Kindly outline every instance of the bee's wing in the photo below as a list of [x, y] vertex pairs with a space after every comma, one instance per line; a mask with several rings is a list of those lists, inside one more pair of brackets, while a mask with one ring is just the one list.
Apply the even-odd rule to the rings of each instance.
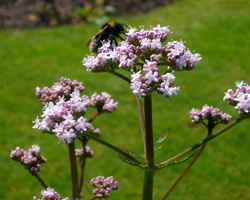
[[95, 36], [90, 40], [89, 41], [85, 46], [86, 49], [90, 44], [92, 41], [96, 36]]
[[91, 40], [89, 40], [89, 41], [85, 46], [85, 48], [89, 46], [93, 39], [97, 39], [99, 35], [103, 33], [103, 32], [108, 26], [109, 25], [106, 26], [99, 31], [96, 35], [91, 38]]

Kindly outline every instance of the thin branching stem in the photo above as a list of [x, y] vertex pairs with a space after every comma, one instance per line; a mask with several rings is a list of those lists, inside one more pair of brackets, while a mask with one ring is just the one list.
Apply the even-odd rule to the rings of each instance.
[[37, 172], [32, 172], [32, 173], [42, 185], [45, 189], [48, 188], [48, 187], [41, 177], [39, 176]]
[[96, 119], [96, 117], [101, 113], [96, 112], [98, 113], [96, 113], [87, 121], [90, 123]]
[[223, 133], [234, 126], [235, 125], [239, 123], [243, 118], [240, 117], [238, 118], [220, 130], [213, 134], [212, 134], [196, 144], [180, 153], [177, 155], [161, 163], [156, 166], [156, 169], [160, 169], [165, 167], [169, 165], [170, 163], [174, 162], [180, 158], [186, 155], [192, 151], [196, 149], [206, 143]]
[[[183, 172], [174, 183], [164, 196], [162, 200], [165, 200], [177, 185], [188, 171], [193, 165], [196, 161], [204, 149], [207, 143], [206, 143], [202, 145], [199, 151], [198, 151], [196, 155], [187, 167]], [[212, 130], [211, 128], [208, 132], [207, 137], [212, 134]]]
[[109, 70], [108, 72], [124, 80], [130, 84], [131, 82], [131, 80], [125, 76], [113, 70]]
[[102, 144], [107, 147], [115, 151], [126, 158], [137, 166], [142, 165], [143, 163], [139, 161], [129, 154], [122, 150], [107, 142], [89, 133], [83, 133], [85, 136], [101, 144]]
[[90, 199], [88, 200], [94, 200], [98, 198], [95, 196]]

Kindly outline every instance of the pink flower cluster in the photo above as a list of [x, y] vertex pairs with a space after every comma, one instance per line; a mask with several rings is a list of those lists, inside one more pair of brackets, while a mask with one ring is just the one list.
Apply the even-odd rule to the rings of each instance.
[[[44, 133], [55, 133], [62, 143], [71, 143], [73, 139], [77, 137], [83, 133], [87, 131], [96, 135], [100, 135], [100, 130], [93, 127], [84, 116], [88, 107], [91, 106], [97, 109], [98, 113], [103, 112], [107, 112], [111, 113], [118, 107], [118, 103], [113, 101], [107, 93], [103, 93], [100, 95], [95, 94], [90, 98], [84, 95], [82, 97], [79, 90], [75, 88], [69, 95], [68, 93], [69, 98], [65, 98], [60, 96], [54, 101], [48, 102], [43, 101], [44, 105], [43, 113], [41, 116], [42, 119], [37, 118], [34, 122], [36, 124], [32, 127], [38, 129]], [[71, 81], [67, 82], [71, 85]], [[66, 89], [68, 85], [64, 85]], [[43, 96], [43, 92], [41, 92], [41, 96]], [[82, 85], [80, 82], [78, 85]]]
[[40, 147], [36, 145], [32, 145], [32, 147], [27, 150], [29, 151], [24, 151], [26, 150], [19, 148], [21, 147], [16, 147], [16, 149], [11, 152], [10, 157], [14, 160], [19, 162], [23, 165], [24, 165], [26, 169], [30, 171], [32, 173], [37, 172], [41, 170], [40, 165], [41, 164], [47, 161], [46, 160], [43, 156], [40, 155]]
[[[43, 110], [42, 121], [38, 118], [34, 121], [35, 125], [32, 127], [38, 129], [42, 132], [52, 133], [55, 132], [60, 140], [64, 143], [69, 143], [75, 138], [83, 132], [93, 128], [91, 124], [87, 122], [87, 119], [80, 115], [84, 115], [89, 102], [84, 99], [80, 97], [80, 93], [75, 91], [72, 96], [68, 101], [62, 98], [57, 103], [50, 102], [45, 105]], [[79, 118], [74, 118], [79, 114]]]
[[[173, 41], [163, 45], [167, 38], [170, 31], [167, 27], [163, 27], [159, 26], [152, 28], [149, 31], [142, 28], [138, 31], [134, 28], [130, 28], [128, 31], [126, 40], [121, 42], [120, 46], [113, 48], [109, 42], [104, 43], [96, 56], [88, 56], [83, 59], [83, 65], [85, 65], [89, 71], [95, 72], [112, 71], [120, 68], [131, 72], [131, 88], [135, 94], [141, 97], [155, 90], [165, 98], [171, 96], [179, 91], [179, 87], [173, 88], [174, 75], [171, 73], [174, 71], [190, 70], [194, 68], [196, 63], [198, 63], [201, 59], [200, 54], [193, 54], [185, 47], [184, 42]], [[161, 76], [159, 66], [166, 66], [162, 68], [162, 74]], [[171, 81], [168, 81], [170, 77]]]
[[47, 189], [42, 191], [41, 193], [43, 197], [41, 198], [43, 199], [38, 199], [38, 198], [34, 196], [33, 200], [70, 200], [68, 197], [63, 199], [61, 198], [59, 194], [55, 191], [54, 190], [53, 188], [47, 188]]
[[159, 70], [157, 67], [157, 63], [154, 61], [147, 61], [147, 63], [143, 65], [143, 73], [140, 71], [131, 75], [131, 85], [130, 89], [132, 89], [134, 94], [136, 94], [139, 98], [153, 92], [155, 89], [160, 95], [161, 93], [163, 98], [167, 97], [171, 97], [174, 93], [175, 96], [179, 90], [179, 87], [173, 87], [174, 83], [175, 77], [172, 73], [168, 73], [161, 75]]
[[195, 63], [199, 62], [201, 59], [200, 55], [196, 53], [197, 54], [192, 54], [190, 50], [186, 50], [186, 46], [185, 46], [183, 41], [177, 42], [179, 41], [172, 41], [167, 44], [166, 47], [165, 51], [167, 52], [167, 63], [168, 61], [169, 65], [173, 67], [173, 70], [177, 71], [186, 70], [191, 70], [195, 67]]
[[227, 99], [229, 104], [235, 106], [235, 109], [237, 109], [239, 114], [245, 117], [249, 117], [250, 111], [250, 86], [245, 83], [242, 81], [240, 82], [236, 82], [236, 87], [238, 88], [235, 93], [232, 89], [230, 89], [226, 92], [224, 98], [222, 99], [226, 100]]
[[225, 113], [221, 112], [218, 108], [214, 108], [213, 106], [209, 106], [205, 105], [201, 110], [192, 108], [192, 109], [190, 112], [190, 116], [192, 120], [193, 123], [201, 123], [205, 120], [208, 119], [209, 121], [212, 117], [213, 123], [214, 124], [223, 123], [228, 124], [231, 117], [231, 116]]
[[59, 79], [59, 82], [56, 82], [51, 88], [45, 87], [42, 89], [39, 87], [36, 88], [36, 96], [41, 99], [39, 100], [44, 104], [47, 102], [55, 102], [59, 100], [61, 96], [67, 99], [70, 98], [71, 93], [75, 90], [77, 90], [81, 92], [84, 91], [85, 88], [83, 87], [81, 82], [76, 81], [76, 80], [72, 82], [71, 80], [63, 77]]
[[118, 182], [113, 180], [115, 179], [111, 176], [105, 179], [103, 176], [98, 176], [98, 177], [91, 179], [90, 184], [95, 187], [97, 188], [93, 190], [93, 194], [97, 196], [95, 197], [98, 199], [106, 198], [110, 196], [110, 192], [113, 190], [117, 190], [119, 187]]
[[106, 112], [111, 113], [118, 108], [118, 102], [114, 102], [114, 101], [108, 93], [104, 92], [102, 92], [101, 95], [99, 95], [95, 93], [91, 96], [90, 102], [90, 106], [97, 108], [98, 112], [99, 113]]
[[[92, 158], [94, 156], [94, 152], [91, 150], [89, 146], [85, 146], [85, 149], [84, 154], [86, 158]], [[75, 149], [75, 153], [76, 157], [82, 157], [83, 155], [83, 148], [79, 149]]]

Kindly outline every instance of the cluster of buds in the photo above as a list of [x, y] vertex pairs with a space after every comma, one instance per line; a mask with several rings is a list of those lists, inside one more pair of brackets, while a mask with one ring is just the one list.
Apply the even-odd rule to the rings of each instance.
[[[121, 42], [120, 46], [113, 48], [109, 42], [103, 44], [96, 56], [88, 56], [83, 59], [83, 65], [85, 65], [89, 71], [95, 72], [112, 71], [120, 68], [125, 70], [131, 72], [131, 88], [135, 94], [141, 97], [156, 91], [161, 94], [163, 98], [172, 96], [172, 93], [176, 95], [179, 90], [179, 87], [173, 87], [175, 78], [172, 71], [192, 70], [201, 59], [200, 54], [194, 54], [189, 50], [186, 47], [182, 41], [173, 41], [163, 45], [167, 38], [170, 31], [167, 27], [162, 27], [158, 26], [148, 30], [142, 28], [138, 31], [134, 28], [128, 29], [127, 38], [126, 40]], [[159, 66], [164, 66], [161, 72]]]
[[205, 105], [201, 110], [192, 108], [191, 112], [190, 113], [191, 118], [193, 123], [203, 123], [205, 119], [209, 120], [213, 120], [212, 121], [214, 125], [219, 123], [223, 123], [225, 124], [229, 123], [231, 116], [225, 113], [221, 112], [218, 108], [214, 108], [213, 106], [209, 106]]
[[33, 200], [70, 200], [68, 197], [63, 199], [62, 199], [58, 193], [51, 188], [47, 188], [46, 190], [41, 191], [42, 197], [43, 195], [42, 199], [38, 199], [38, 198], [34, 196]]
[[98, 176], [98, 177], [91, 179], [90, 184], [95, 187], [97, 188], [93, 190], [93, 193], [96, 197], [98, 199], [106, 198], [110, 196], [110, 192], [113, 190], [117, 190], [119, 187], [118, 182], [113, 180], [115, 179], [111, 176], [105, 179], [103, 176]]
[[[43, 113], [41, 116], [42, 119], [37, 118], [34, 122], [36, 124], [32, 127], [38, 129], [44, 133], [56, 133], [57, 136], [62, 143], [71, 143], [75, 137], [76, 138], [84, 132], [94, 133], [96, 135], [100, 135], [100, 130], [93, 127], [84, 116], [86, 112], [88, 106], [94, 107], [97, 109], [98, 113], [103, 112], [108, 112], [110, 113], [117, 109], [118, 103], [113, 101], [107, 93], [102, 93], [102, 95], [93, 94], [90, 98], [84, 95], [82, 97], [79, 90], [75, 87], [74, 90], [66, 90], [71, 91], [67, 98], [58, 94], [56, 96], [59, 98], [48, 102], [43, 100], [44, 106]], [[71, 88], [73, 83], [78, 87], [83, 88], [82, 84], [76, 81], [72, 82], [69, 79], [61, 78], [59, 82], [55, 84], [52, 88], [56, 85], [58, 88], [63, 79], [68, 81], [63, 82], [63, 88]], [[40, 96], [46, 99], [47, 92], [43, 93], [44, 90], [40, 90]], [[47, 87], [46, 91], [53, 90], [48, 88]], [[67, 87], [67, 83], [69, 84]]]
[[73, 82], [69, 79], [63, 77], [59, 79], [59, 82], [56, 82], [51, 88], [45, 87], [42, 89], [39, 87], [36, 88], [36, 96], [41, 99], [39, 100], [44, 104], [48, 102], [56, 102], [61, 98], [59, 97], [64, 97], [65, 99], [69, 99], [72, 92], [76, 90], [80, 91], [80, 92], [84, 91], [85, 88], [83, 87], [82, 83], [75, 80]]
[[47, 161], [46, 160], [43, 156], [40, 155], [40, 147], [36, 145], [32, 145], [32, 147], [27, 150], [29, 151], [24, 151], [26, 150], [19, 148], [21, 147], [16, 147], [16, 149], [11, 152], [10, 157], [14, 160], [19, 162], [23, 165], [24, 165], [26, 169], [33, 173], [37, 172], [41, 170], [40, 165], [41, 164]]
[[236, 85], [237, 89], [235, 93], [232, 89], [230, 89], [226, 92], [224, 98], [222, 99], [226, 100], [227, 99], [229, 104], [235, 106], [235, 109], [237, 109], [239, 114], [245, 117], [249, 117], [250, 111], [250, 86], [245, 83], [243, 81], [239, 82], [236, 82]]
[[107, 112], [107, 113], [111, 113], [118, 108], [118, 102], [114, 102], [114, 101], [108, 93], [104, 92], [102, 92], [101, 95], [99, 95], [95, 93], [92, 95], [89, 104], [92, 108], [93, 107], [97, 108], [98, 113]]
[[89, 146], [85, 146], [85, 150], [83, 153], [83, 148], [79, 149], [75, 149], [75, 153], [76, 157], [80, 157], [80, 159], [83, 155], [84, 152], [84, 156], [87, 158], [92, 158], [94, 156], [94, 152], [91, 150]]

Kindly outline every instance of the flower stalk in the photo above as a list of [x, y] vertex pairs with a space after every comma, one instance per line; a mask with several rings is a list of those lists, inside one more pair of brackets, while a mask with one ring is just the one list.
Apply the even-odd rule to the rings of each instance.
[[84, 135], [82, 138], [82, 146], [83, 152], [82, 156], [80, 160], [80, 166], [81, 168], [80, 177], [78, 189], [79, 194], [78, 195], [80, 198], [82, 189], [84, 177], [84, 172], [86, 161], [86, 152], [85, 150], [86, 144], [88, 140]]
[[46, 190], [48, 187], [41, 177], [39, 175], [37, 172], [34, 172], [33, 174], [36, 178], [41, 184]]
[[[145, 122], [143, 112], [142, 103], [140, 98], [136, 95], [137, 106], [138, 108], [139, 117], [141, 128], [142, 136], [143, 140], [143, 144], [146, 144], [145, 143]], [[146, 146], [144, 145], [144, 153], [146, 150]]]
[[145, 155], [145, 161], [148, 165], [149, 169], [150, 168], [154, 166], [154, 151], [153, 134], [152, 117], [152, 100], [151, 95], [146, 95], [144, 98], [144, 104], [145, 122], [145, 135], [142, 137], [144, 137]]
[[73, 140], [72, 142], [68, 144], [69, 153], [70, 161], [71, 178], [72, 184], [72, 199], [75, 199], [81, 197], [79, 196], [78, 187], [78, 176], [76, 160], [75, 149], [75, 144]]
[[153, 194], [154, 170], [154, 153], [153, 134], [152, 115], [152, 100], [151, 95], [146, 95], [144, 98], [144, 103], [145, 123], [145, 131], [142, 131], [144, 144], [145, 156], [145, 161], [147, 165], [147, 168], [145, 168], [144, 173], [143, 187], [142, 196], [142, 200], [152, 200]]

